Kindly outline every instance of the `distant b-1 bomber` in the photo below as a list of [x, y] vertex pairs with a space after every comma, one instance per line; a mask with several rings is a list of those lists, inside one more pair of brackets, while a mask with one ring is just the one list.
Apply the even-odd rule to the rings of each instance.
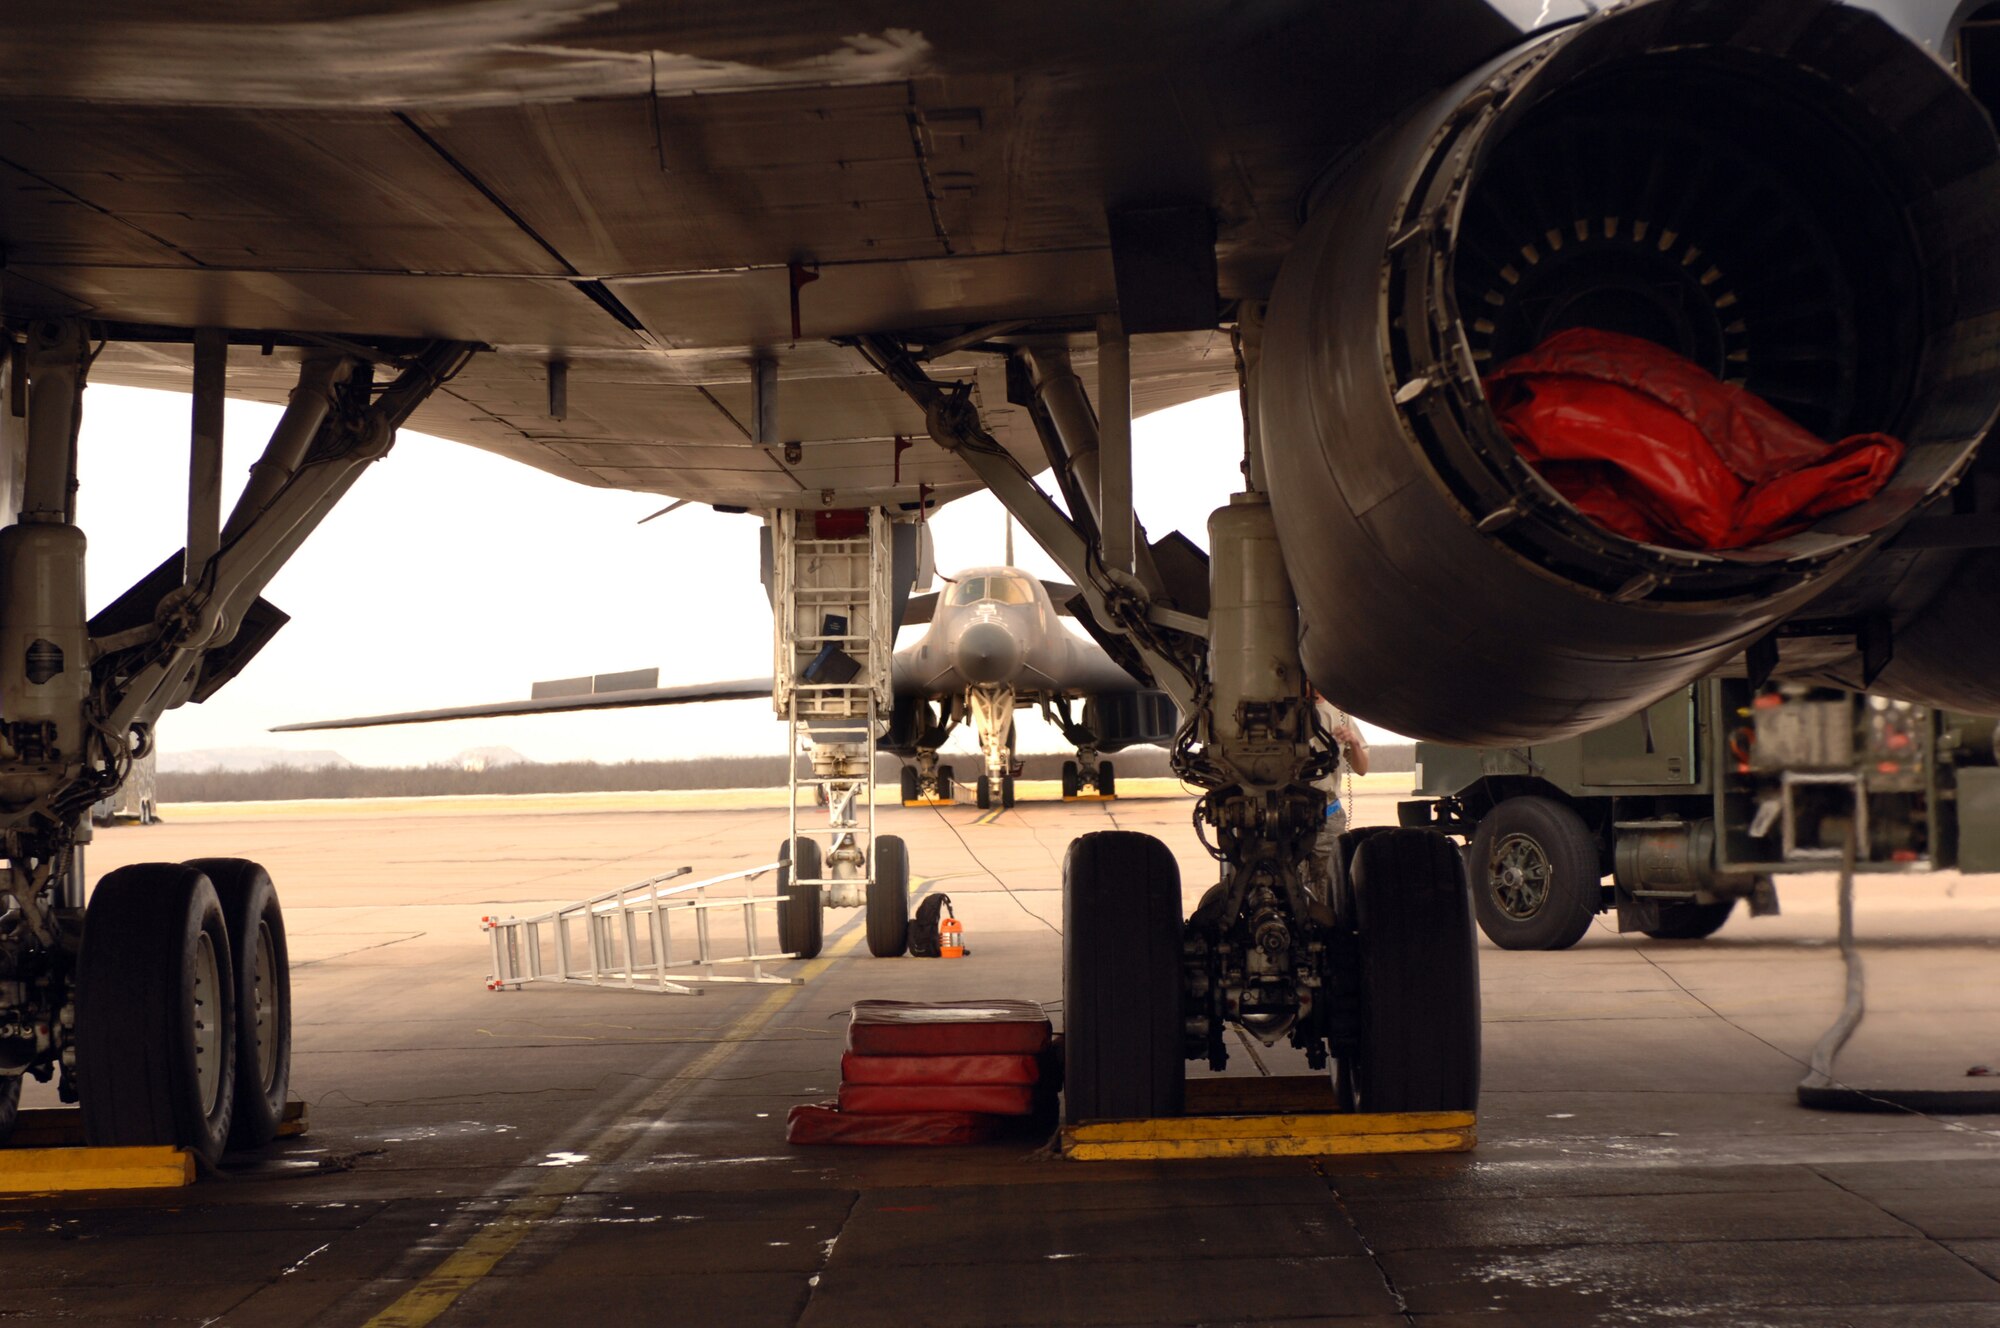
[[[954, 794], [953, 771], [939, 762], [939, 750], [960, 722], [972, 724], [984, 766], [975, 790], [979, 807], [1012, 806], [1018, 763], [1014, 754], [1014, 711], [1037, 706], [1077, 750], [1061, 776], [1064, 797], [1115, 795], [1115, 770], [1104, 756], [1138, 744], [1168, 744], [1178, 727], [1178, 712], [1166, 693], [1144, 687], [1097, 645], [1064, 630], [1057, 621], [1075, 588], [1041, 581], [1016, 567], [987, 565], [944, 578], [944, 590], [907, 598], [897, 625], [929, 624], [921, 639], [893, 653], [893, 712], [876, 747], [904, 759], [901, 794], [906, 802], [949, 800]], [[774, 680], [768, 677], [661, 687], [654, 669], [536, 683], [528, 699], [291, 724], [272, 731], [291, 732], [770, 697]]]

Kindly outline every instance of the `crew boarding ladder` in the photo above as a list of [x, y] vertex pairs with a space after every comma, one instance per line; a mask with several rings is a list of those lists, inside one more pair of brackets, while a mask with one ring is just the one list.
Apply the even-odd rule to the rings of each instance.
[[[875, 808], [873, 768], [875, 741], [883, 732], [892, 703], [890, 672], [894, 636], [891, 613], [892, 524], [886, 511], [871, 508], [867, 513], [778, 511], [772, 513], [772, 596], [775, 621], [774, 708], [788, 723], [788, 749], [792, 757], [788, 819], [788, 845], [807, 838], [819, 844], [819, 873], [794, 877], [796, 885], [819, 887], [828, 906], [861, 907], [872, 879]], [[827, 824], [800, 823], [800, 789], [811, 789], [828, 810]], [[810, 774], [799, 773], [797, 757], [803, 743], [810, 752]]]

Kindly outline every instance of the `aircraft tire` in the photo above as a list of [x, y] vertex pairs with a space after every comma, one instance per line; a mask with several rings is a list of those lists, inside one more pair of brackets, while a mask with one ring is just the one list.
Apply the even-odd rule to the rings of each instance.
[[940, 765], [938, 773], [938, 786], [940, 799], [950, 799], [954, 797], [956, 788], [954, 771], [951, 765]]
[[8, 1075], [0, 1078], [0, 1146], [4, 1146], [11, 1136], [17, 1121], [22, 1079], [22, 1075]]
[[1061, 793], [1064, 798], [1072, 798], [1078, 796], [1081, 788], [1080, 777], [1080, 767], [1076, 761], [1064, 761], [1061, 773]]
[[871, 880], [868, 890], [866, 927], [869, 952], [876, 957], [899, 957], [906, 953], [908, 942], [909, 912], [909, 863], [907, 846], [901, 836], [879, 835], [874, 838]]
[[1013, 776], [1008, 775], [1002, 777], [1000, 792], [1000, 804], [1002, 808], [1012, 808], [1015, 802], [1015, 781]]
[[1100, 796], [1108, 798], [1116, 796], [1114, 767], [1109, 760], [1099, 762], [1097, 776], [1097, 791]]
[[780, 948], [803, 960], [817, 957], [823, 945], [824, 892], [818, 885], [794, 885], [794, 877], [817, 879], [822, 873], [820, 846], [816, 840], [800, 837], [780, 845], [776, 892], [785, 902], [779, 907], [778, 932]]
[[1064, 864], [1064, 911], [1065, 1111], [1067, 1121], [1152, 1118], [1181, 1114], [1184, 1093], [1184, 1047], [1181, 990], [1182, 930], [1179, 869], [1169, 849], [1157, 838], [1132, 831], [1099, 831], [1079, 837], [1070, 846]]
[[1510, 950], [1559, 950], [1571, 947], [1585, 934], [1600, 907], [1602, 874], [1596, 840], [1577, 812], [1565, 803], [1544, 797], [1520, 796], [1503, 800], [1482, 819], [1472, 839], [1467, 865], [1478, 926], [1495, 945]]
[[978, 779], [976, 800], [978, 808], [982, 810], [991, 809], [993, 790], [990, 776], [983, 774]]
[[292, 1036], [288, 946], [281, 906], [269, 875], [260, 864], [239, 858], [197, 859], [184, 864], [206, 875], [216, 890], [229, 935], [237, 999], [235, 1105], [229, 1142], [232, 1149], [261, 1148], [277, 1137], [288, 1099]]
[[1362, 1037], [1351, 1077], [1359, 1110], [1371, 1112], [1474, 1110], [1479, 1096], [1481, 1035], [1477, 953], [1470, 900], [1458, 851], [1446, 837], [1428, 830], [1393, 829], [1366, 838], [1356, 845], [1350, 873], [1360, 937], [1363, 998]]
[[203, 1163], [212, 1167], [226, 1150], [235, 1104], [235, 994], [227, 924], [213, 885], [202, 871], [179, 863], [147, 863], [116, 869], [101, 880], [90, 898], [78, 974], [76, 1037], [78, 1079], [86, 1141], [93, 1146], [164, 1145], [186, 1147]]
[[902, 798], [906, 803], [917, 801], [921, 795], [919, 774], [914, 766], [904, 765], [901, 769], [900, 781]]
[[1644, 935], [1659, 940], [1699, 940], [1707, 938], [1720, 928], [1732, 914], [1736, 900], [1731, 899], [1709, 904], [1694, 902], [1664, 902], [1660, 909], [1661, 926], [1644, 930]]

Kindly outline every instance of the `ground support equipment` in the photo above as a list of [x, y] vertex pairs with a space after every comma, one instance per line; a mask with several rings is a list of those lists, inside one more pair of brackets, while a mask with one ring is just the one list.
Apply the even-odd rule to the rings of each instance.
[[1841, 1013], [1816, 1045], [1809, 1060], [1809, 1072], [1795, 1088], [1799, 1104], [1810, 1109], [1894, 1113], [1981, 1114], [2000, 1113], [2000, 1091], [1988, 1088], [1956, 1090], [1926, 1089], [1857, 1088], [1837, 1078], [1834, 1068], [1837, 1055], [1865, 1017], [1865, 981], [1862, 959], [1855, 946], [1854, 927], [1855, 844], [1860, 834], [1851, 834], [1843, 859], [1838, 892], [1838, 941], [1846, 972], [1845, 1000]]
[[[733, 881], [745, 881], [782, 868], [775, 862], [664, 889], [663, 884], [691, 873], [682, 868], [531, 917], [481, 918], [493, 956], [488, 990], [519, 989], [531, 984], [584, 986], [698, 996], [706, 985], [798, 985], [803, 979], [766, 973], [763, 965], [797, 958], [792, 952], [766, 946], [766, 937], [775, 938], [782, 926], [767, 920], [768, 931], [760, 935], [758, 911], [770, 909], [781, 915], [791, 902], [783, 895], [708, 895], [709, 888]], [[732, 919], [743, 928], [741, 947], [719, 948], [715, 931], [718, 916], [726, 928]], [[748, 965], [748, 976], [717, 973], [717, 967]], [[676, 929], [684, 939], [680, 955], [674, 952]]]
[[1088, 1122], [1063, 1126], [1060, 1137], [1062, 1156], [1075, 1161], [1364, 1155], [1469, 1151], [1476, 1145], [1476, 1118], [1474, 1112], [1341, 1112], [1328, 1079], [1322, 1076], [1190, 1079], [1185, 1085], [1188, 1114], [1176, 1117]]
[[[867, 907], [869, 951], [880, 958], [904, 953], [908, 910], [907, 853], [899, 837], [875, 835], [874, 755], [891, 710], [893, 523], [884, 509], [862, 512], [775, 511], [770, 514], [775, 651], [773, 704], [788, 725], [789, 783], [787, 839], [780, 849], [785, 893], [800, 906], [779, 920], [783, 947], [803, 959], [816, 956], [823, 938], [821, 919], [806, 912], [829, 907]], [[799, 808], [802, 786], [828, 811], [825, 826], [801, 826]], [[797, 757], [803, 748], [809, 755], [809, 773], [800, 774]]]

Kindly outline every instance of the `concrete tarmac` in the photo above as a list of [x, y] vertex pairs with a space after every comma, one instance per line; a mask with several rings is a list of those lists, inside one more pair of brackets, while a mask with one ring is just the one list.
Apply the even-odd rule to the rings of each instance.
[[[827, 958], [789, 966], [804, 986], [716, 988], [697, 998], [578, 989], [488, 993], [483, 914], [536, 911], [685, 864], [706, 875], [770, 860], [786, 828], [774, 807], [596, 810], [587, 802], [313, 810], [204, 808], [158, 826], [100, 831], [89, 866], [224, 854], [261, 860], [277, 879], [290, 929], [297, 1017], [293, 1094], [310, 1103], [312, 1132], [179, 1193], [0, 1199], [0, 1322], [25, 1324], [420, 1325], [604, 1324], [773, 1325], [1535, 1325], [2000, 1325], [2000, 1118], [1813, 1113], [1791, 1091], [1843, 993], [1830, 876], [1785, 882], [1782, 918], [1737, 917], [1705, 943], [1646, 942], [1599, 927], [1566, 954], [1508, 953], [1482, 945], [1486, 1053], [1479, 1149], [1471, 1155], [1242, 1162], [1069, 1163], [1024, 1142], [942, 1150], [789, 1148], [782, 1137], [787, 1108], [833, 1095], [847, 1006], [858, 998], [1026, 997], [1060, 1007], [1061, 857], [1075, 834], [1111, 827], [1158, 833], [1179, 855], [1189, 905], [1212, 878], [1181, 795], [1062, 805], [1030, 785], [1012, 812], [883, 808], [878, 830], [903, 834], [921, 887], [950, 893], [973, 954], [961, 962], [868, 959], [857, 912], [829, 912]], [[1870, 1015], [1840, 1064], [1858, 1086], [1968, 1087], [1967, 1068], [2000, 1062], [2000, 879], [1942, 877], [1863, 880], [1858, 921], [1868, 964]], [[1391, 822], [1397, 777], [1375, 778], [1359, 799], [1359, 823]], [[1298, 1070], [1288, 1053], [1257, 1048], [1272, 1073]], [[53, 1090], [31, 1085], [26, 1106], [53, 1105]], [[1229, 1073], [1259, 1073], [1246, 1053]]]

